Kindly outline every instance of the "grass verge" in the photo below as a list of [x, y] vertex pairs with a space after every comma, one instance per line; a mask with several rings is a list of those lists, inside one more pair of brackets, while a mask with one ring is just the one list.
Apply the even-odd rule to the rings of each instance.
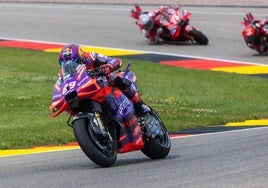
[[[163, 119], [169, 131], [172, 132], [187, 128], [218, 125], [233, 121], [242, 121], [248, 119], [259, 119], [268, 117], [268, 105], [264, 102], [268, 101], [268, 80], [261, 78], [246, 75], [242, 75], [219, 72], [192, 70], [166, 66], [148, 62], [133, 60], [131, 69], [135, 72], [138, 78], [138, 85], [140, 90], [143, 94], [143, 99], [157, 111]], [[48, 108], [50, 104], [54, 85], [59, 66], [57, 62], [58, 54], [54, 53], [47, 53], [38, 51], [4, 48], [0, 48], [1, 60], [0, 67], [0, 111], [1, 115], [0, 124], [0, 149], [28, 148], [33, 146], [44, 145], [59, 145], [74, 141], [72, 130], [66, 123], [68, 116], [64, 114], [55, 119], [50, 118], [48, 112]], [[128, 61], [123, 59], [126, 65]]]

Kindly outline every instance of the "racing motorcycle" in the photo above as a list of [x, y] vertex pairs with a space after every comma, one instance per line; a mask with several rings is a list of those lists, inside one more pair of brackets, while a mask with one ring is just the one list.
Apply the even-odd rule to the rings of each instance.
[[242, 36], [247, 46], [252, 49], [257, 51], [260, 54], [262, 54], [268, 51], [268, 18], [264, 19], [255, 19], [255, 18], [251, 13], [247, 13], [245, 18], [244, 16], [243, 20], [242, 25], [244, 25], [244, 28], [242, 32]]
[[[151, 111], [141, 116], [136, 112], [132, 102], [116, 87], [111, 87], [105, 83], [107, 79], [97, 68], [93, 71], [88, 71], [83, 63], [75, 66], [71, 63], [65, 63], [61, 65], [63, 76], [56, 81], [53, 92], [52, 103], [49, 108], [51, 117], [56, 117], [66, 111], [70, 116], [66, 123], [72, 127], [75, 137], [82, 150], [88, 158], [101, 167], [111, 167], [116, 161], [118, 153], [124, 153], [137, 150], [141, 150], [146, 156], [152, 159], [163, 159], [168, 155], [171, 145], [171, 141], [167, 130], [163, 122], [155, 110], [149, 107]], [[136, 76], [130, 69], [129, 63], [125, 71], [117, 71], [113, 73], [118, 77], [134, 81], [136, 82]], [[128, 127], [132, 124], [136, 126]]]
[[[130, 16], [136, 19], [136, 24], [140, 29], [145, 28], [151, 32], [149, 33], [157, 33], [158, 31], [162, 31], [158, 38], [165, 42], [185, 42], [190, 41], [193, 43], [197, 43], [201, 45], [208, 45], [208, 38], [199, 30], [193, 26], [189, 24], [190, 16], [191, 18], [191, 13], [187, 10], [181, 10], [178, 8], [174, 9], [170, 7], [167, 13], [164, 9], [159, 14], [153, 18], [150, 16], [151, 12], [149, 11], [143, 11], [139, 5], [135, 5], [135, 9], [132, 8]], [[172, 28], [176, 28], [177, 31], [174, 30], [174, 32], [180, 32], [176, 34], [177, 38], [173, 38], [170, 33], [171, 31], [167, 28]], [[146, 28], [150, 21], [154, 24], [148, 28]]]

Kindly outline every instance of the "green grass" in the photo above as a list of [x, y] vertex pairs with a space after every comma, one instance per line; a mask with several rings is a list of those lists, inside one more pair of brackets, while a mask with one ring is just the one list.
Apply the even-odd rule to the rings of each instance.
[[[143, 95], [143, 99], [157, 111], [163, 119], [169, 131], [172, 132], [187, 128], [218, 125], [233, 121], [242, 121], [248, 119], [259, 119], [268, 117], [268, 106], [265, 101], [268, 101], [268, 80], [261, 78], [246, 75], [242, 75], [218, 72], [193, 70], [171, 67], [143, 61], [139, 61], [133, 60], [131, 69], [135, 72], [138, 78], [138, 86]], [[0, 48], [1, 59], [0, 60], [0, 112], [1, 116], [0, 121], [0, 149], [23, 148], [28, 148], [34, 146], [63, 144], [74, 141], [72, 130], [66, 123], [68, 115], [64, 114], [54, 119], [49, 116], [48, 109], [51, 101], [52, 93], [58, 70], [58, 54], [27, 50], [18, 49]], [[126, 65], [128, 61], [123, 59]]]

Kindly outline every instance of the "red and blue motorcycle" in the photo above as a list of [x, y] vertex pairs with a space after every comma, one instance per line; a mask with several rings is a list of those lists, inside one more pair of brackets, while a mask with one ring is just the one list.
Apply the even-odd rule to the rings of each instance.
[[257, 19], [254, 17], [252, 13], [246, 13], [246, 15], [243, 19], [243, 22], [240, 23], [245, 26], [242, 32], [242, 36], [247, 46], [253, 50], [256, 50], [259, 54], [263, 54], [268, 52], [268, 17]]
[[[190, 20], [191, 14], [188, 10], [182, 10], [177, 6], [162, 6], [156, 11], [143, 11], [139, 5], [135, 5], [135, 9], [132, 9], [130, 16], [136, 19], [136, 24], [141, 30], [145, 29], [151, 35], [155, 35], [159, 32], [159, 39], [165, 42], [186, 42], [190, 41], [193, 43], [197, 43], [201, 45], [207, 45], [209, 41], [207, 37], [198, 29], [190, 24]], [[175, 35], [171, 35], [172, 32]]]
[[[63, 63], [61, 69], [63, 73], [62, 77], [58, 79], [54, 87], [52, 102], [49, 108], [51, 117], [56, 117], [62, 113], [66, 112], [71, 115], [67, 122], [73, 129], [74, 134], [77, 141], [84, 153], [96, 164], [103, 167], [108, 167], [113, 165], [116, 161], [117, 157], [117, 153], [123, 153], [140, 150], [147, 156], [152, 159], [162, 159], [166, 157], [170, 151], [171, 143], [168, 132], [163, 122], [157, 113], [150, 107], [151, 111], [145, 115], [139, 116], [136, 112], [132, 102], [117, 88], [109, 86], [106, 82], [107, 78], [96, 69], [89, 72], [83, 64], [75, 64], [71, 63]], [[131, 80], [136, 82], [136, 77], [127, 65], [126, 71], [113, 73], [122, 78]]]

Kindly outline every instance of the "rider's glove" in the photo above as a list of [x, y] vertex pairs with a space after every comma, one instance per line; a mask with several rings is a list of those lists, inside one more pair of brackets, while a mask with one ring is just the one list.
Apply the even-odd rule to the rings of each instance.
[[113, 68], [112, 65], [108, 64], [104, 64], [100, 66], [99, 65], [99, 69], [100, 73], [107, 75], [111, 73], [109, 72], [111, 72]]
[[261, 27], [259, 23], [255, 23], [255, 27], [257, 28], [261, 28]]

